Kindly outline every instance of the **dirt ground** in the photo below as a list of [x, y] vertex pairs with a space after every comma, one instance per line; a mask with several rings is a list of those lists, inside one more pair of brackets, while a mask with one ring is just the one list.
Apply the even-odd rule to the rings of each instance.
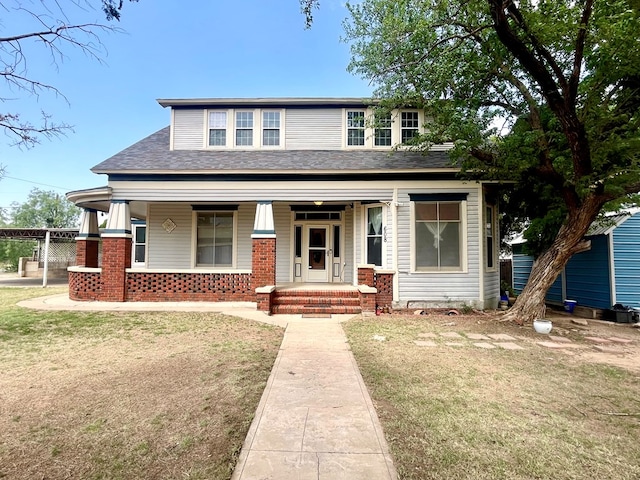
[[[247, 358], [236, 364], [220, 364], [212, 342], [219, 348], [227, 340], [218, 338], [213, 331], [189, 331], [161, 335], [143, 331], [129, 331], [119, 335], [55, 338], [13, 356], [4, 351], [0, 359], [0, 478], [24, 479], [93, 478], [228, 478], [233, 465], [211, 467], [211, 459], [224, 449], [239, 448], [251, 419], [243, 415], [238, 400], [250, 395], [253, 409], [262, 391], [263, 383], [250, 392], [243, 392], [251, 365]], [[552, 335], [570, 340], [565, 348], [556, 348], [577, 362], [595, 362], [621, 367], [640, 374], [640, 329], [625, 324], [588, 320], [586, 326], [574, 324], [572, 316], [552, 313], [547, 317], [553, 321]], [[555, 339], [535, 333], [531, 326], [520, 327], [500, 321], [500, 314], [480, 314], [449, 316], [432, 314], [429, 319], [458, 332], [505, 333], [544, 351], [538, 343]], [[269, 371], [263, 373], [263, 382]]]
[[235, 345], [230, 331], [223, 339], [214, 331], [190, 331], [179, 332], [128, 331], [105, 336], [54, 338], [32, 349], [21, 347], [19, 356], [0, 348], [0, 479], [117, 479], [121, 478], [172, 479], [229, 478], [278, 347], [280, 334], [252, 335], [252, 331], [242, 331], [244, 345]]
[[[534, 346], [545, 348], [541, 343], [548, 342], [556, 344], [553, 350], [564, 353], [578, 361], [606, 364], [623, 368], [640, 374], [640, 324], [618, 323], [607, 321], [583, 318], [558, 311], [550, 310], [545, 318], [552, 321], [553, 327], [549, 335], [537, 334], [530, 325], [519, 326], [509, 322], [500, 322], [502, 312], [476, 312], [467, 315], [463, 314], [447, 316], [444, 311], [425, 312], [442, 326], [450, 325], [452, 330], [474, 333], [505, 333]], [[394, 312], [393, 315], [402, 315], [413, 314], [413, 312]], [[579, 325], [573, 321], [586, 321], [587, 325]], [[562, 349], [562, 338], [568, 340]]]

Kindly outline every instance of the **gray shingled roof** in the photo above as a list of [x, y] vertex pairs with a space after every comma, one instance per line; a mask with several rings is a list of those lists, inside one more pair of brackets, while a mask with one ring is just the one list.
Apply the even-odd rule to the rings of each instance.
[[194, 173], [255, 172], [292, 172], [303, 171], [311, 173], [317, 171], [347, 173], [351, 171], [394, 171], [446, 169], [454, 168], [451, 164], [447, 152], [435, 151], [424, 154], [417, 152], [397, 152], [362, 150], [243, 150], [169, 150], [170, 129], [166, 127], [127, 148], [92, 168], [94, 173], [137, 173], [166, 172]]

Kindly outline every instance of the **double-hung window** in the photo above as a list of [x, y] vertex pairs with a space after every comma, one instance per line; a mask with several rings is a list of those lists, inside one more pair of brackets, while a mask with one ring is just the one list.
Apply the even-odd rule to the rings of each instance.
[[382, 247], [383, 241], [383, 210], [382, 206], [371, 206], [366, 208], [367, 214], [366, 236], [367, 242], [367, 263], [382, 267], [382, 255], [383, 251]]
[[211, 111], [209, 114], [209, 146], [226, 146], [227, 117], [227, 113], [223, 111]]
[[280, 146], [280, 112], [274, 111], [262, 111], [262, 142], [263, 146]]
[[234, 226], [234, 212], [230, 211], [197, 211], [196, 258], [196, 266], [201, 267], [233, 267]]
[[253, 112], [249, 111], [237, 111], [235, 114], [235, 142], [236, 146], [253, 146]]
[[365, 146], [365, 111], [357, 111], [347, 111], [347, 146]]
[[133, 264], [138, 266], [142, 266], [145, 264], [146, 252], [146, 225], [142, 224], [132, 224], [133, 236]]
[[419, 133], [419, 116], [417, 111], [406, 111], [401, 113], [401, 141], [403, 144], [408, 143]]
[[414, 250], [416, 270], [459, 270], [463, 268], [462, 259], [462, 201], [414, 201], [415, 225]]
[[392, 146], [392, 123], [391, 114], [387, 113], [381, 114], [376, 113], [375, 117], [374, 136], [374, 146]]

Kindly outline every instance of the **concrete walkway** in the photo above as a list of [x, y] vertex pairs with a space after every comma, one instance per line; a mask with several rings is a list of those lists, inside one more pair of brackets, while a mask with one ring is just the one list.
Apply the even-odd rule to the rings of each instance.
[[266, 388], [247, 436], [232, 480], [269, 479], [310, 479], [389, 480], [397, 477], [377, 416], [340, 324], [336, 319], [298, 319], [288, 324], [280, 350]]
[[24, 300], [18, 304], [24, 307], [45, 310], [98, 311], [201, 311], [220, 312], [266, 323], [282, 326], [286, 329], [281, 347], [243, 446], [232, 480], [269, 479], [362, 480], [397, 480], [397, 475], [378, 418], [340, 323], [352, 315], [335, 315], [331, 318], [303, 318], [299, 315], [278, 315], [270, 316], [256, 310], [253, 303], [175, 302], [78, 302], [70, 300], [66, 294]]

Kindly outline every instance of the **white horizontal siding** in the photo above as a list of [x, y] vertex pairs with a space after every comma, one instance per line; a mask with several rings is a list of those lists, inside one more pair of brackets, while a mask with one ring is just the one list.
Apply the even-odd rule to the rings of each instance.
[[496, 308], [498, 304], [499, 298], [501, 293], [500, 290], [500, 274], [499, 270], [495, 271], [485, 272], [484, 283], [484, 290], [485, 288], [484, 297], [484, 302], [485, 300], [484, 308]]
[[274, 224], [277, 238], [276, 241], [276, 283], [287, 283], [293, 281], [292, 266], [292, 259], [293, 253], [291, 249], [291, 210], [289, 205], [282, 203], [275, 203], [273, 206]]
[[[192, 268], [191, 258], [192, 242], [192, 211], [190, 205], [180, 204], [164, 203], [160, 204], [150, 204], [149, 209], [149, 216], [147, 220], [147, 228], [148, 268], [187, 269]], [[169, 234], [161, 225], [170, 218], [177, 227]]]
[[340, 267], [344, 269], [344, 276], [343, 281], [346, 283], [353, 283], [355, 269], [355, 265], [353, 247], [354, 235], [353, 226], [354, 208], [347, 208], [344, 213], [344, 235], [345, 241], [344, 241], [343, 264], [346, 264]]
[[237, 245], [236, 250], [237, 268], [252, 270], [252, 242], [251, 235], [253, 231], [256, 208], [256, 203], [245, 203], [239, 205], [237, 216]]
[[[399, 190], [398, 195], [399, 206], [397, 211], [398, 221], [398, 266], [399, 300], [401, 305], [409, 305], [413, 302], [421, 302], [445, 306], [452, 302], [459, 303], [464, 302], [477, 304], [483, 302], [479, 297], [479, 253], [478, 194], [477, 190], [464, 190], [458, 189], [440, 190], [414, 189]], [[411, 272], [411, 251], [413, 247], [410, 237], [410, 220], [411, 204], [409, 198], [409, 193], [468, 193], [467, 204], [466, 232], [467, 236], [467, 272], [426, 273]]]
[[342, 109], [290, 109], [286, 111], [285, 142], [287, 150], [301, 150], [305, 149], [326, 150], [341, 149], [343, 146], [343, 134]]
[[204, 145], [205, 119], [204, 111], [200, 109], [190, 110], [183, 110], [177, 109], [173, 111], [173, 123], [172, 127], [173, 141], [173, 150], [196, 150], [203, 149]]
[[341, 201], [350, 202], [362, 200], [382, 200], [391, 201], [393, 194], [392, 188], [350, 189], [347, 181], [344, 186], [336, 183], [333, 188], [313, 188], [310, 182], [310, 188], [265, 188], [265, 183], [256, 183], [254, 188], [245, 187], [232, 190], [221, 189], [215, 184], [190, 189], [187, 181], [173, 186], [174, 188], [161, 186], [143, 189], [134, 187], [130, 188], [114, 187], [114, 194], [117, 190], [118, 198], [126, 198], [131, 201], [172, 201], [195, 202], [211, 202], [215, 201], [232, 202], [252, 201], [268, 199], [275, 201], [281, 201], [306, 202], [314, 200], [323, 201]]
[[[148, 268], [179, 269], [195, 268], [192, 262], [193, 238], [193, 221], [192, 208], [190, 204], [158, 203], [150, 205], [147, 223], [148, 229]], [[252, 241], [251, 236], [255, 213], [255, 204], [248, 203], [239, 206], [237, 216], [237, 243], [236, 256], [238, 269], [248, 270], [252, 269]], [[169, 218], [176, 224], [176, 228], [170, 233], [165, 231], [161, 224]]]

